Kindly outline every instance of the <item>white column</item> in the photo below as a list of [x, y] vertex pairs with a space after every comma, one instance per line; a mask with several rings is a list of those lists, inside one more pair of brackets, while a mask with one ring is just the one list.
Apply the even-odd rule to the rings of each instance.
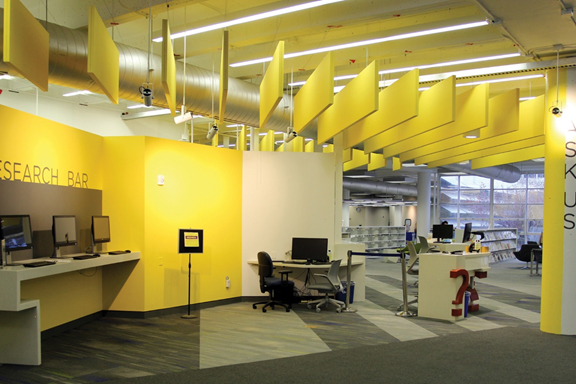
[[418, 172], [417, 191], [417, 204], [416, 225], [418, 234], [425, 237], [430, 231], [431, 226], [430, 223], [430, 217], [431, 185], [431, 174], [428, 172]]
[[343, 184], [343, 134], [341, 133], [333, 138], [334, 152], [334, 204], [334, 243], [338, 244], [342, 242], [342, 222]]

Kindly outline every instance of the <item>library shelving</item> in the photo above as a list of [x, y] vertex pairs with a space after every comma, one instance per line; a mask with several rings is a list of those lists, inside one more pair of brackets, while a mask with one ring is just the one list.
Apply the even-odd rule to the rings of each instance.
[[371, 252], [376, 253], [388, 250], [394, 250], [398, 248], [402, 248], [406, 246], [406, 230], [404, 226], [351, 226], [347, 227], [343, 227], [342, 230], [343, 240], [356, 243], [365, 243], [366, 252]]

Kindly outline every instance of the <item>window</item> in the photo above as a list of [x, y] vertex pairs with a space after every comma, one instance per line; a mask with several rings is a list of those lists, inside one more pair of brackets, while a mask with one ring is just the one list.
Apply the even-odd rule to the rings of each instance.
[[452, 223], [458, 228], [463, 228], [464, 223], [472, 222], [474, 228], [518, 228], [518, 246], [528, 241], [539, 241], [543, 226], [544, 174], [523, 175], [516, 183], [508, 183], [478, 176], [440, 176], [440, 221], [446, 220]]

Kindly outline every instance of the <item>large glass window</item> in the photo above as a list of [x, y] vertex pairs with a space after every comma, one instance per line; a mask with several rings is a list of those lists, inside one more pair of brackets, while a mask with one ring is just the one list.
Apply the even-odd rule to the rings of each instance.
[[446, 220], [452, 223], [457, 227], [463, 228], [465, 222], [473, 222], [473, 228], [518, 228], [518, 246], [528, 241], [538, 241], [543, 228], [544, 176], [540, 174], [524, 175], [515, 183], [508, 183], [478, 176], [441, 176], [440, 183], [440, 221]]

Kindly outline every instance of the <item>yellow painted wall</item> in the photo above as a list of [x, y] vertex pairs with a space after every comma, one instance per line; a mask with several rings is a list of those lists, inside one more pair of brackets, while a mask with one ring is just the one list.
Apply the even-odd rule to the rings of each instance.
[[[145, 138], [145, 176], [142, 188], [145, 195], [144, 210], [144, 248], [145, 252], [144, 265], [145, 291], [145, 311], [187, 304], [188, 270], [188, 255], [177, 255], [178, 228], [204, 229], [204, 254], [192, 255], [192, 303], [211, 301], [241, 296], [242, 176], [242, 152], [232, 150], [154, 138]], [[164, 175], [165, 185], [157, 186], [157, 175]], [[229, 289], [225, 287], [226, 275], [233, 283]]]
[[145, 137], [105, 137], [104, 141], [103, 162], [105, 173], [103, 184], [102, 209], [103, 215], [110, 215], [111, 242], [104, 245], [106, 251], [128, 249], [141, 252], [141, 259], [135, 267], [131, 265], [113, 266], [104, 270], [104, 284], [105, 290], [103, 300], [103, 309], [127, 311], [144, 311], [145, 284], [144, 275], [146, 252], [144, 246], [144, 229], [145, 195], [142, 187], [144, 183]]

